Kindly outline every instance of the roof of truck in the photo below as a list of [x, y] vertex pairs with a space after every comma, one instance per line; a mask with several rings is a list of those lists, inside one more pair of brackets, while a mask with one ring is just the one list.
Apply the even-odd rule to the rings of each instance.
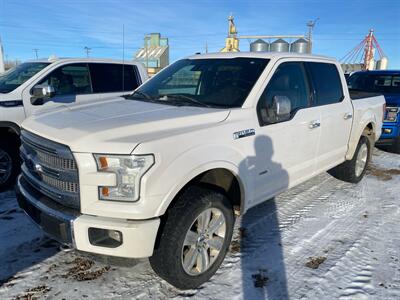
[[396, 75], [400, 74], [400, 70], [368, 70], [364, 71], [359, 71], [353, 73], [366, 73], [380, 75]]
[[336, 61], [336, 59], [331, 57], [318, 55], [305, 54], [286, 52], [226, 52], [224, 53], [220, 52], [215, 53], [198, 54], [187, 57], [187, 58], [192, 59], [215, 58], [235, 58], [242, 57], [263, 58], [267, 59], [276, 58], [309, 58], [320, 59], [325, 60]]
[[88, 63], [88, 62], [109, 63], [116, 63], [123, 64], [121, 63], [128, 64], [140, 64], [142, 63], [130, 60], [124, 60], [126, 61], [114, 59], [98, 58], [60, 58], [56, 57], [54, 58], [50, 58], [46, 59], [46, 58], [34, 60], [30, 60], [26, 62], [30, 62], [44, 63], [65, 62], [73, 62], [77, 63], [82, 62]]

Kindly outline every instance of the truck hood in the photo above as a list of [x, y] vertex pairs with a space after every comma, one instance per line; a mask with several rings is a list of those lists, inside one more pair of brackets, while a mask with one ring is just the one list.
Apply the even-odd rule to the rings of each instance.
[[400, 107], [400, 94], [384, 94], [385, 99], [386, 101], [386, 105], [389, 106]]
[[165, 105], [118, 98], [104, 102], [100, 102], [77, 105], [70, 105], [57, 108], [53, 111], [34, 115], [24, 121], [21, 127], [40, 136], [67, 145], [75, 152], [130, 154], [136, 146], [142, 142], [156, 139], [161, 137], [172, 136], [184, 132], [206, 127], [225, 120], [229, 114], [229, 110], [195, 107]]

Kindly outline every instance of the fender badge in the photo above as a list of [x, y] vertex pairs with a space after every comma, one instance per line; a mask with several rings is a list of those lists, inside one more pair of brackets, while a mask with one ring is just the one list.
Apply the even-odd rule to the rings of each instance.
[[233, 137], [234, 139], [238, 139], [246, 137], [255, 135], [255, 129], [247, 129], [243, 130], [236, 132], [233, 133]]

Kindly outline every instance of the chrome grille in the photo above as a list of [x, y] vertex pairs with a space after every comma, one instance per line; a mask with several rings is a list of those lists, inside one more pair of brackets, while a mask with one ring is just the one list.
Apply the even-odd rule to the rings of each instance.
[[76, 193], [78, 192], [78, 184], [73, 182], [62, 181], [46, 175], [44, 174], [42, 174], [42, 178], [43, 182], [49, 185], [54, 188], [58, 189], [65, 192]]
[[21, 130], [21, 156], [23, 160], [22, 171], [23, 176], [29, 184], [39, 192], [64, 206], [76, 209], [80, 208], [78, 172], [76, 163], [72, 153], [67, 146], [43, 138], [25, 130]]
[[38, 158], [42, 163], [51, 168], [52, 167], [58, 169], [77, 170], [76, 164], [74, 160], [61, 158], [44, 152], [38, 152], [37, 154]]

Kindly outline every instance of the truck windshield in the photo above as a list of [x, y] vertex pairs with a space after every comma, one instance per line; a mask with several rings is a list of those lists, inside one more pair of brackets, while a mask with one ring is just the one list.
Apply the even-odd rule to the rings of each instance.
[[0, 93], [8, 93], [12, 91], [21, 85], [30, 78], [50, 64], [51, 63], [35, 62], [30, 63], [23, 63], [9, 70], [0, 76]]
[[348, 85], [349, 89], [354, 90], [359, 90], [369, 92], [388, 94], [395, 93], [400, 93], [400, 74], [392, 75], [377, 74], [373, 74], [367, 72], [363, 73], [356, 73], [349, 77], [348, 81]]
[[131, 99], [159, 102], [172, 105], [186, 105], [227, 108], [236, 107], [241, 107], [262, 72], [270, 60], [259, 58], [232, 58], [230, 59], [184, 59], [176, 62], [155, 77], [144, 84], [135, 92], [126, 98]]

